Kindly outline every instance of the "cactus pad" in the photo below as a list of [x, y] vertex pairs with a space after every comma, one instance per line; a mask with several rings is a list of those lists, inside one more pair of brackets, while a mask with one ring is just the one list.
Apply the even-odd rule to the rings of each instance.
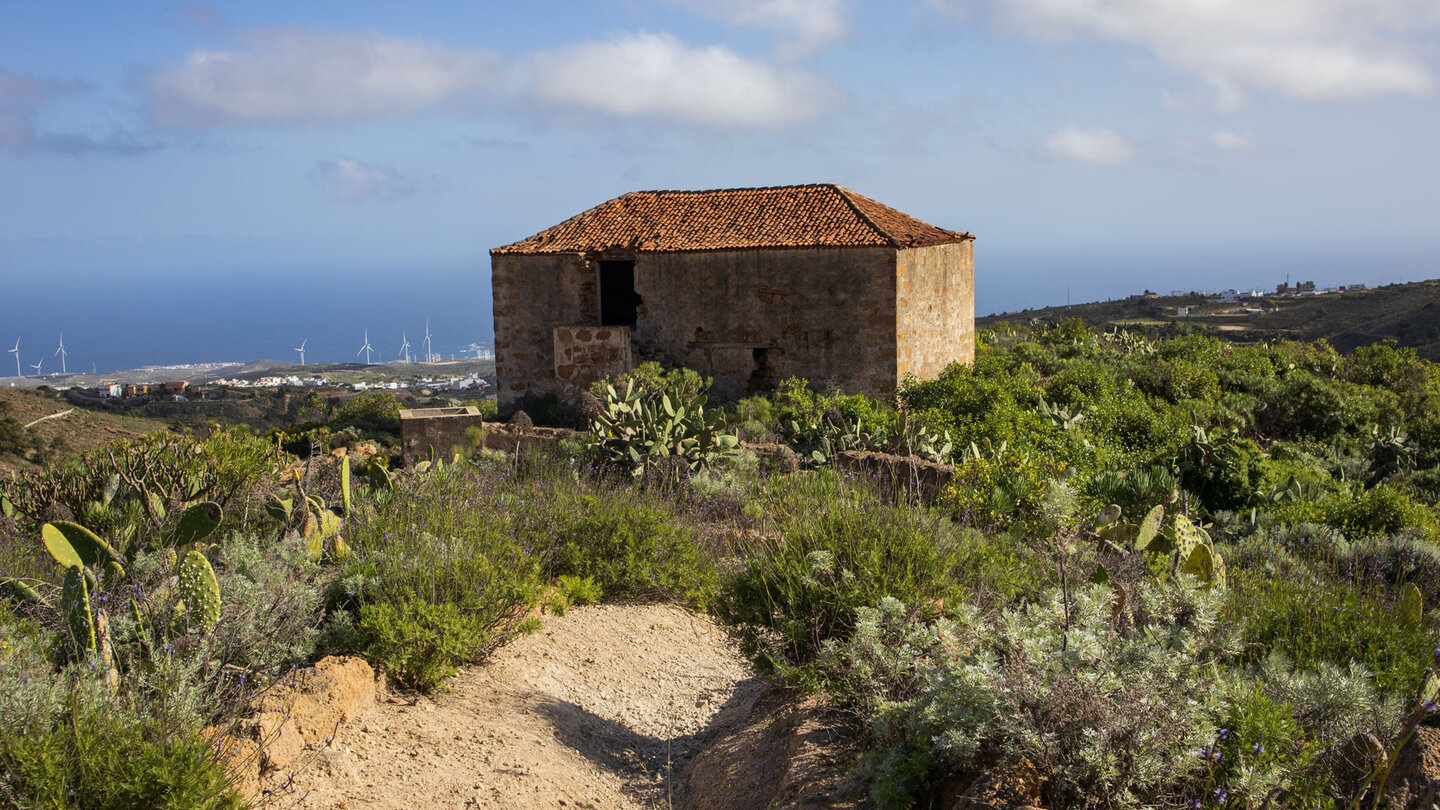
[[223, 518], [223, 512], [220, 506], [214, 502], [206, 501], [192, 505], [183, 511], [177, 524], [165, 541], [167, 545], [180, 546], [192, 544], [203, 540], [216, 530]]
[[78, 657], [96, 650], [96, 638], [94, 630], [88, 590], [83, 568], [77, 564], [68, 568], [62, 588], [61, 599], [71, 637]]
[[352, 504], [351, 487], [351, 472], [350, 457], [347, 455], [341, 459], [340, 470], [340, 483], [342, 503], [342, 514], [348, 517], [351, 513]]
[[1139, 532], [1135, 542], [1135, 547], [1138, 551], [1147, 549], [1158, 534], [1164, 517], [1164, 506], [1157, 505], [1148, 512], [1139, 525]]
[[1401, 588], [1401, 594], [1397, 604], [1397, 614], [1402, 623], [1413, 626], [1419, 625], [1423, 619], [1424, 608], [1423, 597], [1418, 587], [1412, 581]]
[[80, 524], [67, 521], [54, 521], [41, 526], [42, 541], [53, 558], [62, 566], [67, 568], [78, 565], [93, 565], [119, 559], [119, 555], [100, 537]]
[[218, 623], [220, 616], [220, 602], [218, 582], [207, 558], [199, 550], [191, 550], [180, 560], [177, 591], [185, 606], [190, 628], [207, 632]]

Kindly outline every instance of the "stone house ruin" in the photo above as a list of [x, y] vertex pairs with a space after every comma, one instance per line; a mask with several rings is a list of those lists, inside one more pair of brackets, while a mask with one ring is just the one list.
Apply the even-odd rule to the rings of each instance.
[[950, 362], [974, 362], [973, 236], [936, 227], [837, 185], [815, 185], [699, 191], [641, 191], [619, 196], [528, 238], [491, 250], [499, 405], [502, 413], [513, 412], [526, 396], [553, 394], [567, 402], [600, 377], [629, 370], [637, 363], [653, 359], [668, 367], [686, 366], [714, 379], [714, 394], [728, 399], [769, 389], [793, 374], [853, 392], [892, 392], [907, 374], [933, 378]]

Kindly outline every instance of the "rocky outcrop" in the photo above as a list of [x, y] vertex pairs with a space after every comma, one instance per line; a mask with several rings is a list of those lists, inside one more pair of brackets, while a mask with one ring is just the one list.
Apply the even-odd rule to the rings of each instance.
[[993, 768], [980, 776], [956, 799], [950, 810], [1040, 810], [1041, 793], [1046, 780], [1029, 760], [1023, 759], [1015, 763]]
[[1440, 728], [1421, 724], [1399, 753], [1386, 786], [1386, 807], [1398, 810], [1418, 810], [1427, 809], [1440, 802]]
[[341, 728], [377, 699], [376, 671], [362, 659], [355, 657], [326, 657], [312, 667], [296, 671], [284, 677], [252, 703], [252, 714], [225, 734], [210, 728], [218, 755], [226, 765], [239, 792], [248, 799], [258, 797], [262, 790], [262, 778], [267, 774], [285, 774], [313, 760], [327, 766], [325, 753]]

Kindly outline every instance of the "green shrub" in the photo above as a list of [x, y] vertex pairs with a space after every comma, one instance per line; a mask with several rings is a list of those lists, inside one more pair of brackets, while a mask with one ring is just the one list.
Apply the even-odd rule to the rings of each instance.
[[811, 665], [827, 639], [848, 639], [857, 621], [857, 610], [892, 595], [921, 610], [939, 611], [958, 596], [957, 576], [961, 553], [954, 529], [947, 521], [923, 511], [881, 503], [869, 497], [838, 497], [832, 492], [829, 498], [795, 498], [796, 511], [780, 517], [778, 541], [762, 541], [742, 550], [747, 567], [725, 582], [717, 613], [740, 630], [746, 651], [762, 670], [804, 686], [818, 686], [820, 673]]
[[703, 552], [693, 529], [681, 521], [660, 499], [629, 489], [598, 488], [587, 494], [575, 494], [574, 506], [559, 513], [554, 534], [555, 544], [551, 565], [553, 575], [591, 578], [607, 595], [620, 598], [653, 592], [678, 597], [697, 604], [706, 604], [714, 593], [716, 574], [712, 559]]
[[1065, 464], [1037, 454], [1008, 452], [1002, 455], [978, 456], [970, 455], [957, 470], [943, 497], [943, 502], [963, 524], [988, 529], [1003, 529], [1016, 526], [1023, 530], [1048, 534], [1064, 522], [1068, 515], [1054, 513], [1046, 507], [1052, 502], [1048, 495], [1064, 485], [1058, 479], [1065, 474]]
[[734, 422], [741, 424], [752, 422], [757, 423], [761, 431], [768, 429], [773, 419], [773, 409], [770, 400], [761, 395], [738, 400], [734, 407]]
[[571, 575], [561, 575], [558, 580], [558, 588], [564, 595], [567, 602], [572, 605], [587, 605], [599, 603], [604, 595], [602, 586], [591, 577], [579, 577]]
[[149, 676], [145, 689], [126, 677], [120, 701], [112, 698], [100, 671], [81, 665], [54, 672], [44, 651], [50, 641], [33, 626], [23, 626], [0, 614], [0, 713], [6, 720], [0, 727], [0, 805], [22, 808], [241, 808], [213, 746], [200, 735], [201, 725], [216, 706], [195, 711], [197, 694], [187, 683], [171, 689], [164, 658]]
[[359, 642], [366, 657], [382, 668], [401, 685], [425, 692], [435, 691], [463, 665], [474, 662], [490, 644], [495, 627], [482, 616], [466, 612], [453, 603], [433, 605], [416, 597], [395, 602], [368, 603], [361, 606], [358, 626]]
[[557, 580], [555, 585], [547, 592], [542, 601], [542, 606], [545, 610], [558, 616], [564, 616], [572, 606], [598, 603], [603, 597], [603, 589], [590, 577], [578, 577], [570, 575], [562, 575]]
[[1434, 537], [1436, 526], [1436, 520], [1432, 511], [1415, 504], [1403, 491], [1385, 484], [1381, 484], [1369, 489], [1357, 489], [1324, 499], [1321, 505], [1326, 523], [1340, 530], [1353, 540], [1368, 535], [1393, 534], [1408, 526], [1419, 527]]
[[1297, 710], [1293, 705], [1268, 695], [1261, 685], [1246, 678], [1226, 687], [1225, 701], [1227, 708], [1217, 739], [1211, 743], [1211, 751], [1220, 754], [1210, 760], [1210, 780], [1241, 807], [1259, 807], [1279, 796], [1284, 796], [1284, 806], [1294, 808], [1332, 808], [1335, 804], [1330, 792], [1332, 775], [1321, 760], [1327, 745], [1305, 730], [1296, 718]]
[[987, 618], [977, 610], [959, 610], [933, 622], [914, 622], [912, 609], [891, 598], [858, 612], [856, 631], [848, 641], [828, 644], [823, 659], [833, 678], [859, 699], [858, 709], [868, 720], [875, 747], [861, 766], [872, 785], [871, 798], [884, 807], [908, 807], [919, 797], [915, 763], [933, 759], [938, 767], [923, 776], [971, 771], [982, 762], [1028, 760], [1049, 777], [1045, 806], [1085, 806], [1087, 797], [1103, 796], [1110, 807], [1175, 806], [1206, 768], [1197, 751], [1216, 736], [1213, 719], [1222, 704], [1212, 669], [1232, 652], [1230, 638], [1219, 618], [1219, 595], [1169, 580], [1135, 587], [1127, 612], [1115, 610], [1115, 594], [1108, 585], [1051, 589], [1036, 602], [1006, 609], [999, 617]]
[[1410, 696], [1415, 694], [1439, 639], [1431, 623], [1409, 624], [1395, 620], [1393, 602], [1363, 592], [1307, 566], [1269, 573], [1261, 567], [1236, 564], [1230, 568], [1226, 616], [1243, 630], [1250, 661], [1260, 661], [1273, 651], [1283, 653], [1303, 670], [1324, 663], [1342, 665], [1357, 662], [1369, 670], [1382, 696]]
[[17, 729], [9, 726], [0, 731], [0, 768], [9, 775], [0, 778], [0, 797], [19, 808], [174, 808], [240, 808], [245, 804], [232, 790], [223, 765], [216, 760], [213, 747], [198, 734], [168, 730], [155, 723], [131, 717], [108, 706], [77, 706], [50, 728]]
[[534, 602], [540, 583], [539, 553], [545, 542], [536, 508], [526, 509], [521, 485], [511, 478], [508, 468], [453, 465], [424, 475], [408, 477], [378, 506], [358, 512], [349, 522], [352, 554], [344, 563], [346, 593], [341, 593], [337, 607], [359, 612], [358, 632], [342, 632], [344, 627], [332, 628], [332, 642], [379, 657], [377, 663], [400, 668], [402, 681], [431, 690], [457, 665], [478, 659], [511, 637], [517, 618]]

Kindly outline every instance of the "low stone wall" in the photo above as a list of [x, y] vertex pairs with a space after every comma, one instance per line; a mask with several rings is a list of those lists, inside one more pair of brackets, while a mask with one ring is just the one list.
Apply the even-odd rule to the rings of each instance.
[[486, 422], [475, 407], [455, 407], [451, 408], [401, 410], [401, 440], [403, 464], [407, 466], [433, 457], [448, 460], [456, 447], [469, 448], [473, 445], [470, 428], [478, 428], [484, 433], [480, 447], [512, 453], [544, 452], [565, 439], [582, 439], [585, 433], [560, 428], [520, 427], [498, 422]]
[[955, 474], [954, 466], [926, 461], [914, 456], [901, 456], [863, 451], [844, 451], [836, 458], [837, 469], [849, 474], [866, 476], [874, 480], [882, 487], [908, 497], [918, 497], [925, 500], [934, 500], [943, 494]]
[[569, 440], [581, 441], [588, 435], [579, 431], [560, 428], [532, 427], [521, 428], [502, 423], [483, 423], [482, 427], [485, 431], [483, 446], [488, 449], [523, 454], [547, 451], [562, 441]]
[[467, 429], [478, 426], [483, 428], [485, 424], [478, 409], [472, 406], [418, 409], [405, 409], [400, 412], [402, 458], [406, 467], [429, 457], [448, 459], [454, 446], [470, 447]]
[[[472, 447], [471, 427], [483, 430], [482, 448], [524, 454], [550, 451], [558, 443], [565, 440], [584, 441], [588, 433], [560, 428], [524, 427], [498, 422], [485, 422], [475, 407], [401, 410], [402, 461], [407, 466], [431, 458], [449, 459], [455, 448]], [[954, 466], [929, 462], [919, 458], [862, 451], [845, 451], [836, 458], [836, 466], [844, 473], [867, 477], [899, 496], [935, 500], [942, 494], [954, 476]], [[798, 470], [798, 460], [794, 452], [784, 444], [747, 444], [743, 447], [759, 456], [765, 472], [785, 474]]]

